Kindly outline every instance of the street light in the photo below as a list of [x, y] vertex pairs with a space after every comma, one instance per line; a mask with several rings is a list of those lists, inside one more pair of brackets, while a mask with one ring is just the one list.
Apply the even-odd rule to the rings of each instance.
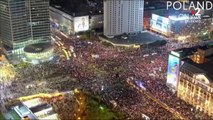
[[102, 110], [104, 109], [102, 106], [98, 107]]

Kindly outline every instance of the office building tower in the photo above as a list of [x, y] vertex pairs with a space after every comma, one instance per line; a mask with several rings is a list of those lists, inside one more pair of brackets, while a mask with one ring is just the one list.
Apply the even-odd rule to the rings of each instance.
[[144, 0], [104, 0], [104, 35], [108, 37], [112, 37], [118, 35], [120, 35], [124, 33], [134, 33], [142, 31], [143, 25], [143, 16], [144, 4]]
[[9, 51], [13, 53], [18, 53], [18, 54], [22, 52], [24, 47], [28, 45], [38, 43], [49, 42], [50, 40], [50, 31], [49, 10], [49, 0], [1, 0], [0, 3], [0, 31], [1, 39], [3, 44], [6, 48]]

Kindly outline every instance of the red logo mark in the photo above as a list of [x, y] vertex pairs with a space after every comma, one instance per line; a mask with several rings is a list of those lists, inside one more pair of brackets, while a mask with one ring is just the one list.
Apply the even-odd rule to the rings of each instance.
[[197, 13], [195, 11], [191, 11], [191, 14], [194, 15]]

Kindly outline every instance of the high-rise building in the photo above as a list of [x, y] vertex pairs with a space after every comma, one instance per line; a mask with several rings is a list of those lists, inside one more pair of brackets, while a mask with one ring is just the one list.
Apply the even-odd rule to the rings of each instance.
[[0, 35], [1, 35], [0, 39], [1, 39], [4, 46], [11, 52], [16, 53], [20, 53], [22, 52], [24, 47], [28, 45], [36, 43], [49, 42], [50, 40], [50, 31], [49, 10], [49, 0], [0, 0]]
[[112, 37], [118, 35], [120, 35], [124, 33], [134, 33], [142, 31], [143, 25], [143, 16], [144, 4], [144, 0], [104, 0], [104, 35], [108, 37]]

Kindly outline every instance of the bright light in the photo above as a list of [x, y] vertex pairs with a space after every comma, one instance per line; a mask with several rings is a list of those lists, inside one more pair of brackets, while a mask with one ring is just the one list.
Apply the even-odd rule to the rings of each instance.
[[70, 38], [62, 32], [60, 32], [61, 34], [62, 35], [67, 38]]
[[56, 41], [55, 38], [54, 39], [51, 35], [51, 39], [54, 41]]
[[169, 16], [169, 19], [172, 20], [176, 21], [187, 20], [189, 19], [189, 16], [184, 16], [186, 15], [182, 16], [178, 16], [180, 17], [174, 16]]
[[55, 37], [59, 40], [61, 40], [61, 38], [57, 36]]
[[75, 17], [74, 20], [74, 31], [76, 32], [85, 31], [89, 30], [89, 16], [84, 16], [80, 17]]
[[205, 35], [208, 33], [206, 32], [204, 33], [202, 34]]
[[182, 40], [184, 40], [190, 37], [191, 36], [179, 36], [177, 39], [181, 41]]
[[152, 18], [150, 22], [151, 22], [151, 29], [155, 31], [159, 32], [163, 34], [168, 35], [169, 34], [168, 30], [169, 32], [169, 28], [170, 22], [168, 18], [156, 15], [157, 14], [152, 14]]
[[74, 89], [75, 94], [76, 93], [80, 93], [81, 92], [77, 89]]
[[102, 106], [98, 107], [102, 110], [104, 109]]
[[153, 20], [157, 20], [158, 19], [158, 15], [154, 14], [152, 14], [152, 18]]
[[37, 98], [51, 98], [58, 97], [64, 94], [59, 93], [51, 94], [40, 93], [38, 94], [33, 95], [29, 96], [26, 96], [18, 98], [20, 101], [24, 101]]
[[171, 54], [176, 56], [179, 57], [180, 57], [180, 54], [176, 52], [172, 51], [171, 50]]
[[167, 18], [163, 18], [163, 23], [165, 24], [169, 24], [169, 19]]

